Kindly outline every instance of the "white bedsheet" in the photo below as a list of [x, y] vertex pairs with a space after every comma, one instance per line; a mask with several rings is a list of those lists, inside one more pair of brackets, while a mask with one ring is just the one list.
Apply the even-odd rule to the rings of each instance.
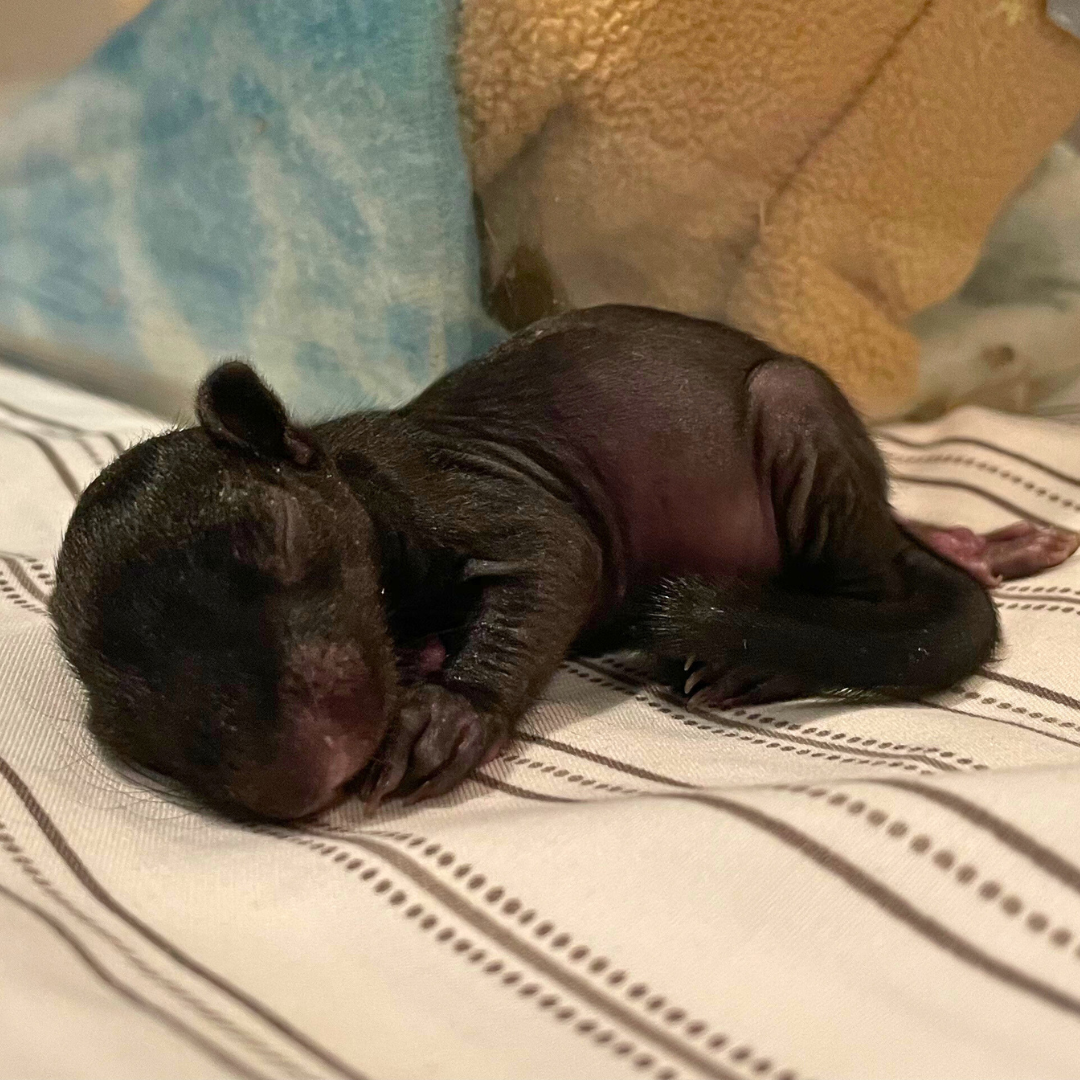
[[[391, 805], [367, 822], [348, 804], [307, 829], [238, 827], [186, 809], [119, 776], [100, 760], [81, 723], [81, 691], [62, 663], [44, 611], [52, 560], [76, 493], [119, 447], [162, 426], [149, 417], [14, 370], [0, 369], [0, 1078], [210, 1078], [214, 1077], [523, 1080], [705, 1077], [732, 1080], [1080, 1077], [1080, 560], [997, 593], [1006, 636], [1001, 661], [958, 691], [916, 708], [796, 704], [724, 713], [694, 712], [613, 662], [568, 662], [528, 718], [515, 746], [448, 797], [414, 810]], [[931, 426], [898, 428], [882, 442], [897, 476], [896, 505], [911, 515], [989, 529], [1023, 514], [1080, 528], [1080, 428], [967, 409]]]

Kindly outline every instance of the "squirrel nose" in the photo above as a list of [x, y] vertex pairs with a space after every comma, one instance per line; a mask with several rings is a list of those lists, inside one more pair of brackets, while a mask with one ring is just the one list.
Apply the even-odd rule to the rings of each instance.
[[345, 784], [366, 766], [373, 756], [379, 740], [371, 736], [370, 730], [332, 731], [313, 724], [306, 731], [289, 733], [281, 742], [278, 752], [268, 764], [243, 769], [229, 785], [230, 798], [247, 810], [261, 817], [279, 820], [293, 820], [310, 816], [333, 805], [342, 798]]
[[371, 668], [356, 645], [312, 642], [294, 648], [278, 688], [278, 730], [270, 760], [248, 763], [230, 780], [229, 796], [245, 808], [261, 816], [283, 820], [305, 817], [328, 807], [340, 797], [342, 787], [371, 761], [387, 727], [387, 703], [380, 682], [372, 677]]

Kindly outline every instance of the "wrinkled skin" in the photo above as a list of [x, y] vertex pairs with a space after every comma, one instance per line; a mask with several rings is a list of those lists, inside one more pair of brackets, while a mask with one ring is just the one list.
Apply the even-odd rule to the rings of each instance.
[[158, 436], [121, 455], [83, 494], [63, 542], [51, 608], [63, 649], [89, 691], [91, 729], [109, 750], [135, 765], [173, 776], [204, 801], [226, 813], [294, 820], [319, 811], [355, 791], [372, 807], [393, 794], [417, 800], [445, 793], [496, 752], [569, 650], [641, 649], [682, 689], [720, 706], [852, 691], [910, 698], [950, 686], [990, 659], [997, 639], [997, 619], [984, 587], [1058, 563], [1077, 548], [1075, 535], [1022, 522], [984, 537], [894, 519], [880, 457], [852, 409], [819, 369], [718, 324], [642, 309], [609, 306], [548, 319], [442, 380], [399, 411], [353, 414], [304, 430], [248, 366], [232, 361], [210, 374], [198, 393], [199, 427]]
[[1080, 544], [1080, 537], [1071, 531], [1027, 521], [1019, 521], [984, 535], [979, 535], [966, 528], [940, 528], [916, 522], [900, 520], [901, 526], [939, 554], [960, 566], [987, 588], [997, 588], [1003, 581], [1029, 576], [1060, 563], [1074, 554]]

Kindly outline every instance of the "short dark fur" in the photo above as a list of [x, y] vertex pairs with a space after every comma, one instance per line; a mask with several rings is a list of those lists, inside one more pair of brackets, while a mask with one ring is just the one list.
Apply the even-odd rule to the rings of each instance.
[[607, 306], [545, 320], [441, 380], [401, 410], [352, 414], [303, 431], [247, 366], [232, 362], [208, 376], [197, 401], [202, 426], [153, 438], [122, 455], [87, 489], [74, 514], [60, 555], [52, 611], [65, 652], [90, 691], [90, 724], [99, 738], [123, 757], [171, 774], [214, 805], [288, 819], [322, 807], [358, 774], [375, 800], [393, 791], [424, 796], [446, 791], [499, 745], [570, 649], [640, 648], [681, 673], [687, 656], [715, 702], [754, 702], [838, 692], [875, 691], [910, 698], [950, 686], [989, 659], [999, 633], [993, 606], [983, 587], [900, 528], [888, 506], [883, 462], [854, 412], [822, 371], [730, 328], [673, 314]]

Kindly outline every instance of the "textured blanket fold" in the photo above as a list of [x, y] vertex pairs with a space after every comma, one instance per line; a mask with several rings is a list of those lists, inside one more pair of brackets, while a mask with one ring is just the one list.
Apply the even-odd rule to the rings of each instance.
[[309, 413], [327, 413], [347, 403], [398, 403], [493, 340], [497, 334], [480, 309], [475, 231], [451, 74], [452, 7], [448, 0], [158, 0], [111, 39], [94, 58], [0, 126], [0, 342], [13, 334], [25, 353], [42, 341], [52, 352], [74, 347], [181, 387], [184, 393], [224, 353], [250, 354]]

